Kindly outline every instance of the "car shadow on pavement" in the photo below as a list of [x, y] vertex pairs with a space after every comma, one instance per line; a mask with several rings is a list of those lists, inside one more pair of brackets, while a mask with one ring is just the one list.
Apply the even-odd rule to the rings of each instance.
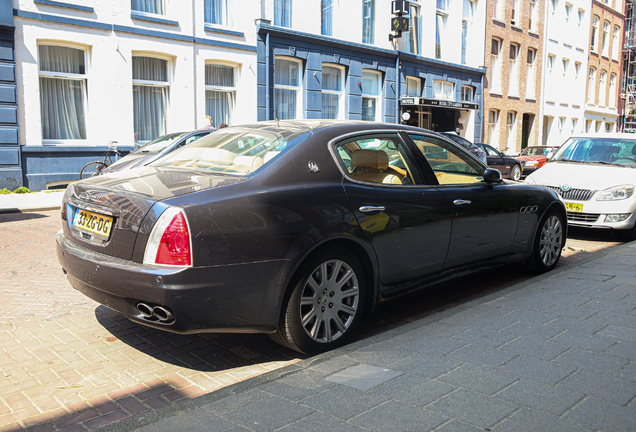
[[22, 213], [16, 210], [16, 212], [6, 213], [0, 213], [0, 223], [7, 222], [17, 222], [45, 218], [49, 217], [49, 215], [41, 214], [36, 212], [32, 212]]
[[301, 354], [279, 345], [263, 334], [239, 334], [205, 333], [181, 335], [150, 328], [130, 321], [122, 315], [103, 306], [98, 306], [94, 312], [98, 321], [115, 338], [109, 342], [118, 340], [161, 362], [200, 372], [219, 372], [237, 368], [273, 362], [283, 362], [305, 358]]

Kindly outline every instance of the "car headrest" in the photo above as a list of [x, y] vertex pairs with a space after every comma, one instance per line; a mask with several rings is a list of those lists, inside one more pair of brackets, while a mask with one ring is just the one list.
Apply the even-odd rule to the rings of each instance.
[[217, 161], [229, 163], [232, 163], [234, 159], [234, 154], [228, 150], [215, 148], [206, 148], [201, 155], [201, 160], [206, 161]]
[[353, 167], [362, 168], [370, 168], [374, 169], [383, 170], [387, 169], [389, 165], [388, 155], [384, 151], [378, 150], [365, 150], [361, 149], [352, 153], [352, 163]]

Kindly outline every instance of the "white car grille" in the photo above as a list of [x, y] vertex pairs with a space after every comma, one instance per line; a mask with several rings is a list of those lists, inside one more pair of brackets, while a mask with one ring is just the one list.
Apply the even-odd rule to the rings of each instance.
[[577, 222], [592, 223], [596, 222], [599, 218], [600, 214], [590, 213], [567, 212], [567, 216], [568, 222]]
[[572, 189], [565, 191], [558, 187], [552, 186], [545, 186], [552, 190], [564, 198], [564, 199], [578, 201], [586, 201], [590, 200], [593, 195], [595, 191], [591, 190], [579, 189]]

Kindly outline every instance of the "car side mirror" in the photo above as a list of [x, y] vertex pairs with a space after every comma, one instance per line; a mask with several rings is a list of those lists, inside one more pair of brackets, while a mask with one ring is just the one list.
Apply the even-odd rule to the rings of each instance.
[[484, 173], [483, 177], [485, 182], [490, 183], [494, 183], [501, 182], [502, 180], [502, 176], [500, 171], [495, 169], [494, 169], [489, 168], [484, 171]]

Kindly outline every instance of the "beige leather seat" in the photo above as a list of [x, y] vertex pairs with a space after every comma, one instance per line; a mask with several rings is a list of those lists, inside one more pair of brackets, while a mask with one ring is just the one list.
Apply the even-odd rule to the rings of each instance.
[[360, 149], [352, 153], [352, 159], [353, 171], [351, 174], [353, 178], [362, 181], [383, 184], [402, 184], [401, 178], [389, 172], [385, 172], [389, 166], [389, 160], [386, 152], [379, 150], [366, 150]]

